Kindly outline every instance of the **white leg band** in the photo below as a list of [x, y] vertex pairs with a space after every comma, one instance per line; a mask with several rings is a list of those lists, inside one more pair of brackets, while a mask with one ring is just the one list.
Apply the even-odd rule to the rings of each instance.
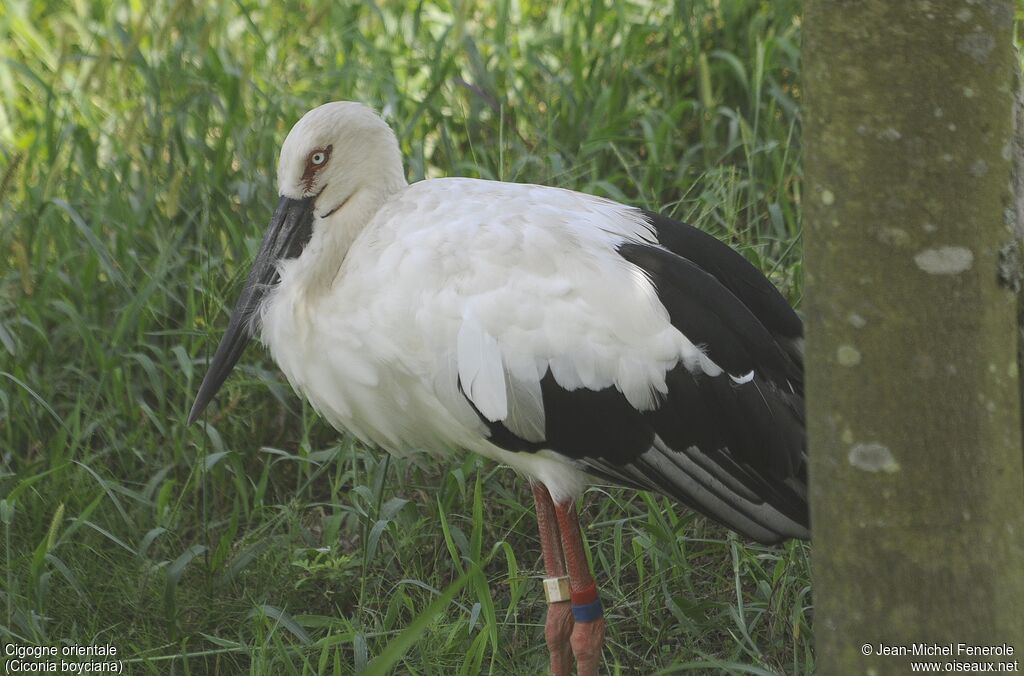
[[571, 599], [569, 580], [568, 576], [563, 576], [559, 577], [549, 577], [543, 579], [543, 585], [547, 604], [568, 601]]

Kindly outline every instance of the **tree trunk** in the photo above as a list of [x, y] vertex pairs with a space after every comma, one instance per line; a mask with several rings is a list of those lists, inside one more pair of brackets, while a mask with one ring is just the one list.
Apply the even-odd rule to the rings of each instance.
[[[1020, 279], [1011, 170], [1014, 154], [1014, 84], [1019, 65], [1013, 48], [1013, 0], [808, 0], [805, 7], [803, 60], [805, 98], [807, 402], [814, 551], [815, 634], [819, 674], [909, 673], [909, 661], [971, 662], [958, 645], [1013, 645], [1012, 656], [986, 656], [980, 661], [1024, 661], [1024, 459], [1018, 362], [1017, 301]], [[921, 658], [877, 655], [880, 646], [951, 645], [952, 655]]]

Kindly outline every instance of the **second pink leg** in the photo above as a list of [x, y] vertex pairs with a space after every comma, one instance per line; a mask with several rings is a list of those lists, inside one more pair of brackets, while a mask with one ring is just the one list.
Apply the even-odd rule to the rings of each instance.
[[590, 570], [574, 500], [555, 505], [555, 512], [562, 540], [572, 594], [574, 622], [571, 638], [571, 647], [576, 658], [578, 676], [597, 676], [602, 654], [605, 625], [602, 609], [597, 595], [596, 584]]

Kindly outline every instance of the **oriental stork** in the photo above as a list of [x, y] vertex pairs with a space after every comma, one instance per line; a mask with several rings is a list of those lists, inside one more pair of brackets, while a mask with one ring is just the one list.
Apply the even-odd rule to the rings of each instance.
[[433, 179], [407, 184], [396, 135], [373, 110], [355, 102], [331, 102], [307, 112], [284, 140], [277, 169], [278, 203], [248, 278], [188, 417], [192, 423], [210, 402], [254, 335], [258, 335], [295, 390], [337, 429], [395, 454], [419, 448], [440, 456], [463, 448], [514, 468], [532, 484], [546, 575], [544, 589], [549, 606], [545, 627], [552, 674], [569, 674], [574, 656], [579, 675], [597, 674], [606, 623], [581, 538], [575, 498], [594, 481], [659, 492], [763, 544], [808, 537], [801, 321], [776, 288], [736, 251], [692, 226], [596, 196], [551, 187], [461, 178]]

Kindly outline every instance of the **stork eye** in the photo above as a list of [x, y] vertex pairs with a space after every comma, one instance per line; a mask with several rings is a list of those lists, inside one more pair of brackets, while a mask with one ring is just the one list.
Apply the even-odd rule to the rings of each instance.
[[312, 190], [318, 172], [327, 164], [330, 159], [332, 151], [332, 145], [328, 145], [313, 150], [309, 153], [304, 171], [301, 179], [306, 191]]

